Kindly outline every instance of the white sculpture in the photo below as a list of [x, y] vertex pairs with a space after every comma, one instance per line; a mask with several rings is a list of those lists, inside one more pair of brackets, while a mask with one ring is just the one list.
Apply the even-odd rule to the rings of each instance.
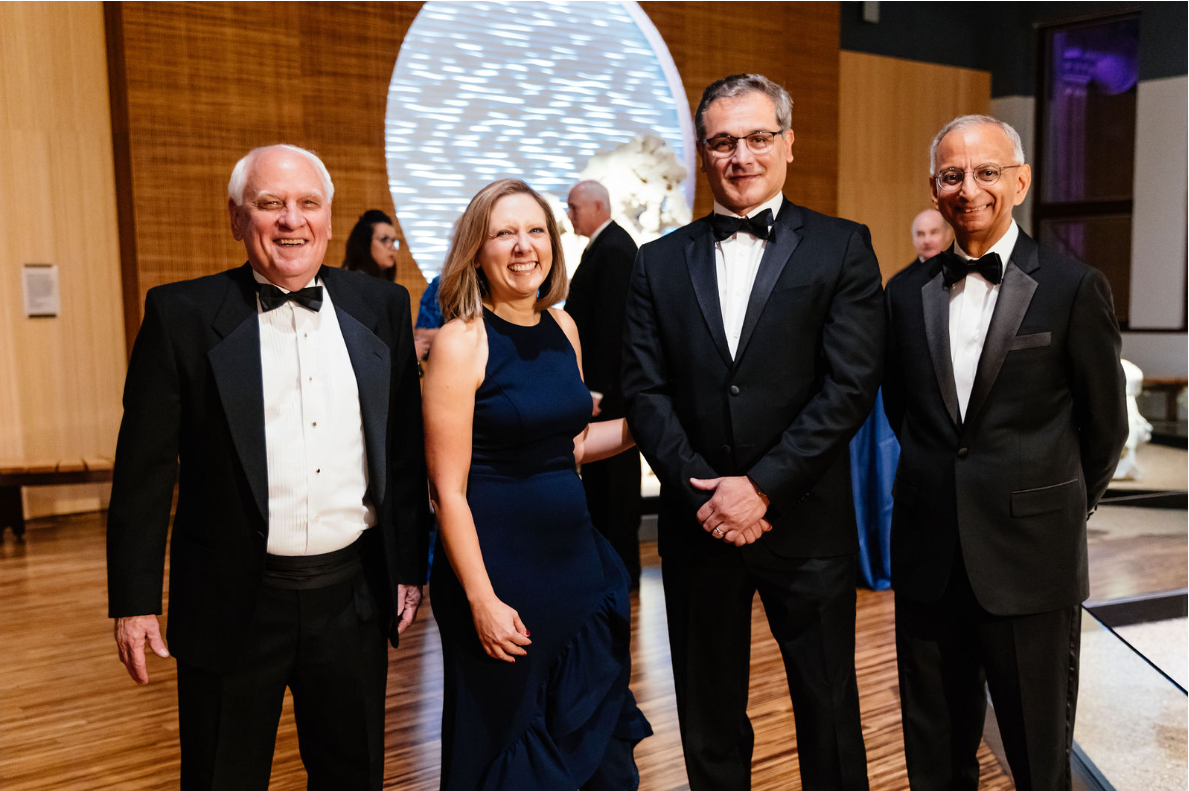
[[1135, 458], [1138, 445], [1147, 442], [1151, 439], [1152, 426], [1139, 412], [1136, 397], [1142, 389], [1143, 375], [1140, 368], [1127, 360], [1121, 360], [1125, 375], [1129, 432], [1119, 463], [1113, 476], [1115, 480], [1140, 480], [1143, 476], [1143, 471]]
[[657, 238], [667, 229], [688, 224], [691, 219], [691, 211], [680, 188], [689, 173], [666, 141], [655, 135], [638, 136], [608, 152], [601, 152], [593, 156], [580, 176], [580, 180], [594, 180], [599, 182], [611, 193], [611, 217], [626, 230], [639, 245]]
[[[666, 230], [688, 224], [691, 219], [691, 210], [680, 187], [689, 173], [666, 141], [656, 135], [644, 135], [591, 157], [577, 181], [594, 180], [600, 182], [610, 193], [612, 219], [625, 229], [639, 246], [657, 238]], [[587, 242], [585, 238], [576, 235], [566, 213], [565, 202], [549, 194], [546, 198], [558, 219], [568, 275], [572, 277]]]

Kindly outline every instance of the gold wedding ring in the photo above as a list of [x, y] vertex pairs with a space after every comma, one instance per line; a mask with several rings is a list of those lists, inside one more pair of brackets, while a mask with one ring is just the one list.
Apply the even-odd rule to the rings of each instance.
[[712, 532], [716, 537], [721, 538], [725, 536], [725, 534], [721, 527], [715, 527]]

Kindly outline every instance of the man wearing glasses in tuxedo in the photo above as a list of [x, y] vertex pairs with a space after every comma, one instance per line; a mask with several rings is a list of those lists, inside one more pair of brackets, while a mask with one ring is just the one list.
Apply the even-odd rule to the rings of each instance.
[[1080, 603], [1088, 597], [1086, 523], [1111, 479], [1128, 432], [1119, 333], [1107, 280], [1101, 272], [1036, 244], [1012, 219], [1012, 209], [1025, 199], [1032, 179], [1018, 135], [1009, 125], [988, 116], [962, 116], [947, 124], [932, 141], [930, 182], [934, 202], [956, 234], [952, 249], [910, 266], [889, 281], [887, 290], [888, 354], [883, 394], [888, 418], [902, 445], [895, 485], [891, 549], [902, 713], [909, 781], [913, 791], [976, 791], [979, 771], [976, 754], [983, 731], [987, 685], [1016, 787], [1022, 791], [1068, 789], [1078, 670]]
[[754, 735], [747, 714], [752, 601], [758, 591], [784, 660], [794, 711], [802, 786], [808, 789], [864, 789], [868, 788], [854, 664], [857, 540], [847, 444], [872, 409], [882, 372], [884, 321], [880, 272], [866, 227], [797, 207], [782, 194], [793, 153], [792, 101], [785, 90], [761, 75], [740, 73], [708, 86], [695, 116], [701, 166], [715, 198], [714, 213], [642, 247], [636, 259], [626, 312], [623, 387], [631, 431], [660, 481], [659, 539], [679, 720], [691, 791], [738, 791], [749, 788]]

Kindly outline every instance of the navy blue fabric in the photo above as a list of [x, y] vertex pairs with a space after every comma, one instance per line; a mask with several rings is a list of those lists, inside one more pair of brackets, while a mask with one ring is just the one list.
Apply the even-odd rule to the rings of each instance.
[[858, 530], [860, 571], [867, 586], [875, 590], [888, 590], [891, 586], [891, 552], [890, 543], [892, 512], [892, 488], [900, 451], [899, 444], [885, 414], [881, 390], [872, 412], [850, 443], [852, 484]]
[[627, 573], [617, 555], [591, 524], [573, 456], [573, 440], [590, 419], [592, 400], [580, 377], [575, 353], [567, 337], [548, 312], [532, 327], [510, 324], [485, 310], [488, 356], [484, 380], [476, 394], [467, 496], [488, 574], [497, 597], [517, 611], [533, 639], [526, 655], [509, 664], [486, 656], [477, 637], [466, 597], [443, 551], [435, 552], [431, 601], [442, 638], [445, 682], [442, 730], [442, 790], [522, 791], [612, 787], [629, 791], [637, 786], [630, 747], [652, 732], [629, 691], [630, 598]]

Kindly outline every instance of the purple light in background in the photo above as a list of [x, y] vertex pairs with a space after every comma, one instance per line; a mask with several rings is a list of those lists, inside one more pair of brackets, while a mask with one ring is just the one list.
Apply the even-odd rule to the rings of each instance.
[[1062, 55], [1057, 59], [1058, 79], [1061, 84], [1079, 86], [1091, 85], [1103, 95], [1116, 95], [1128, 91], [1136, 84], [1138, 77], [1138, 27], [1133, 19], [1119, 23], [1093, 26], [1059, 32], [1054, 35], [1054, 50]]

